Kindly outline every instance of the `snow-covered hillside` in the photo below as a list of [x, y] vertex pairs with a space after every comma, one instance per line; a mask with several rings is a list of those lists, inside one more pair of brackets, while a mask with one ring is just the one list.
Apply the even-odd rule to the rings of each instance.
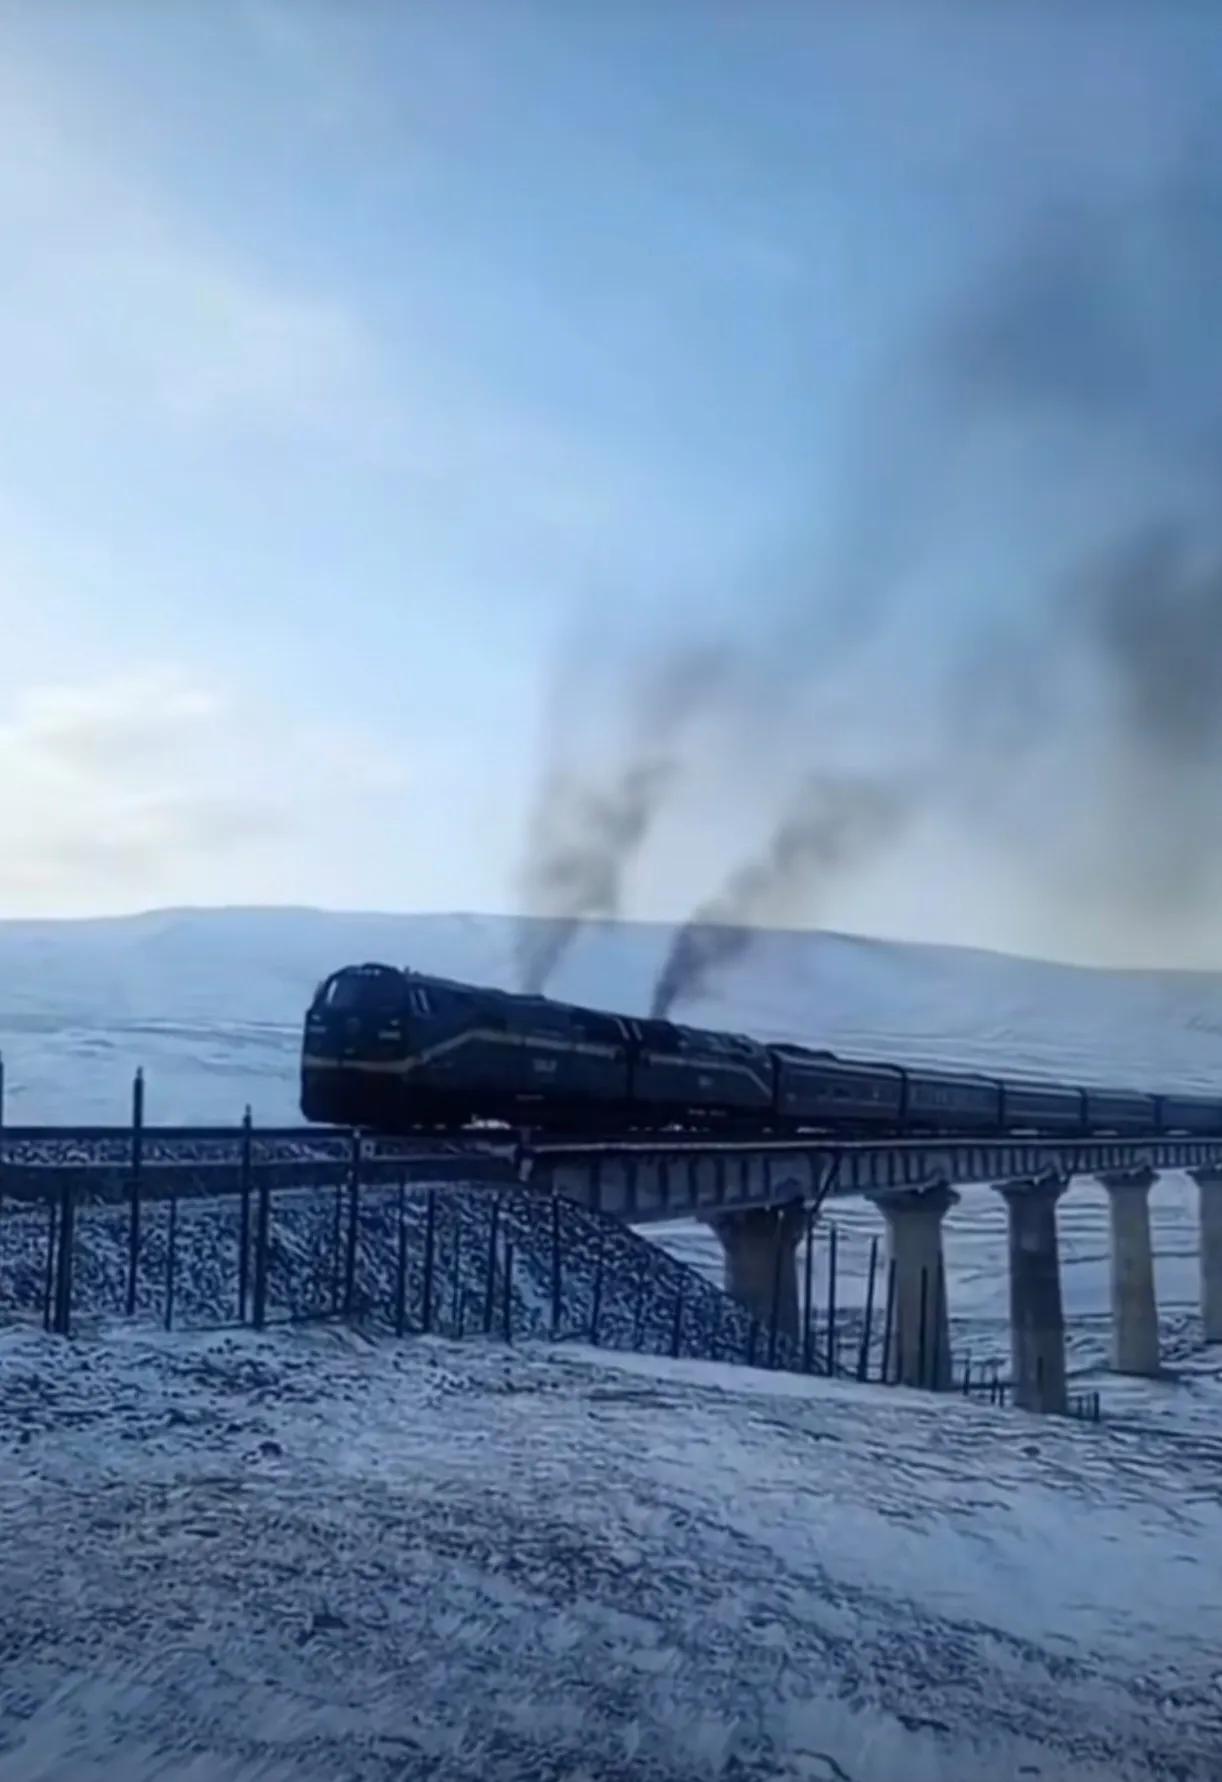
[[6, 1607], [0, 1641], [0, 1782], [290, 1782], [416, 1782], [416, 1778], [676, 1782], [1129, 1782], [1215, 1782], [1222, 1731], [1216, 1438], [1045, 1422], [924, 1396], [593, 1352], [365, 1342], [342, 1331], [168, 1338], [142, 1330], [67, 1348], [31, 1331], [0, 1332], [6, 1413], [0, 1431], [0, 1533]]
[[[319, 978], [340, 964], [373, 958], [513, 987], [517, 919], [455, 915], [383, 916], [268, 909], [161, 912], [108, 920], [0, 923], [0, 1045], [6, 1060], [10, 1119], [77, 1121], [123, 1118], [133, 1069], [142, 1063], [148, 1078], [150, 1119], [235, 1119], [248, 1099], [259, 1119], [275, 1123], [296, 1117], [296, 1069], [302, 1014]], [[1151, 1086], [1215, 1089], [1222, 1085], [1222, 977], [1176, 973], [1104, 973], [943, 947], [924, 947], [812, 932], [760, 933], [700, 1000], [675, 1011], [692, 1020], [829, 1045], [847, 1053]], [[651, 924], [595, 923], [587, 925], [550, 986], [553, 994], [629, 1011], [643, 1010], [674, 930]]]

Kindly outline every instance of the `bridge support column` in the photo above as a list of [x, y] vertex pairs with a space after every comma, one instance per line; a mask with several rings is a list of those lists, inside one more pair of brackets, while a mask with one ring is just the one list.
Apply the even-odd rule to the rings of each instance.
[[919, 1188], [889, 1189], [870, 1194], [886, 1221], [889, 1265], [894, 1264], [889, 1350], [885, 1358], [886, 1378], [903, 1384], [942, 1390], [951, 1385], [952, 1363], [942, 1239], [943, 1218], [960, 1197], [942, 1180]]
[[1145, 1166], [1130, 1170], [1103, 1174], [1097, 1177], [1109, 1195], [1111, 1238], [1112, 1369], [1118, 1373], [1146, 1376], [1158, 1374], [1160, 1363], [1158, 1319], [1155, 1293], [1149, 1211], [1149, 1192], [1157, 1178], [1155, 1170]]
[[1068, 1409], [1064, 1320], [1059, 1265], [1056, 1205], [1068, 1184], [1067, 1180], [1051, 1174], [1038, 1179], [1017, 1180], [996, 1185], [1007, 1206], [1009, 1237], [1009, 1269], [1012, 1371], [1016, 1406], [1032, 1411], [1064, 1414]]
[[748, 1208], [720, 1214], [708, 1220], [724, 1248], [724, 1289], [768, 1328], [772, 1320], [775, 1297], [777, 1331], [796, 1340], [800, 1329], [798, 1283], [797, 1246], [805, 1228], [804, 1204], [797, 1201], [778, 1207]]
[[1199, 1224], [1201, 1307], [1205, 1341], [1209, 1343], [1222, 1342], [1222, 1165], [1215, 1165], [1191, 1171], [1199, 1193]]

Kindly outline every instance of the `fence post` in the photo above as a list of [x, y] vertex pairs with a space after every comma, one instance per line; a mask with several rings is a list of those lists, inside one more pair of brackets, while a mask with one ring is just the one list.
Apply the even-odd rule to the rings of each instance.
[[461, 1276], [461, 1252], [462, 1224], [457, 1203], [452, 1203], [454, 1218], [454, 1244], [452, 1256], [451, 1283], [451, 1321], [452, 1333], [456, 1338], [463, 1335], [462, 1281]]
[[829, 1230], [829, 1270], [827, 1344], [827, 1372], [829, 1379], [835, 1376], [837, 1365], [837, 1343], [836, 1339], [837, 1301], [838, 1229], [833, 1223]]
[[[941, 1342], [941, 1329], [942, 1315], [945, 1298], [945, 1286], [942, 1261], [939, 1259], [935, 1275], [934, 1310], [933, 1316], [931, 1388], [935, 1392], [940, 1390]], [[953, 1368], [953, 1352], [950, 1362]]]
[[599, 1341], [601, 1308], [603, 1283], [605, 1236], [605, 1227], [599, 1222], [591, 1300], [589, 1339], [592, 1346], [597, 1346]]
[[872, 1238], [869, 1259], [866, 1301], [863, 1319], [863, 1331], [858, 1364], [857, 1375], [858, 1381], [865, 1381], [868, 1377], [869, 1355], [874, 1305], [876, 1271], [878, 1248], [878, 1238], [876, 1233]]
[[270, 1183], [265, 1172], [259, 1180], [256, 1216], [256, 1238], [254, 1267], [252, 1321], [255, 1329], [260, 1330], [264, 1329], [266, 1322], [269, 1229], [270, 1223]]
[[484, 1335], [491, 1336], [495, 1313], [495, 1290], [500, 1200], [499, 1196], [492, 1200], [488, 1244], [485, 1284], [484, 1319]]
[[126, 1314], [129, 1318], [135, 1315], [140, 1245], [141, 1203], [141, 1181], [143, 1150], [144, 1101], [144, 1081], [142, 1069], [138, 1068], [133, 1079], [131, 1134], [128, 1273], [126, 1297]]
[[924, 1266], [921, 1271], [919, 1307], [920, 1322], [919, 1327], [917, 1367], [917, 1383], [919, 1388], [924, 1389], [927, 1384], [926, 1367], [927, 1349], [928, 1282], [928, 1267]]
[[178, 1197], [175, 1187], [171, 1185], [169, 1197], [164, 1312], [164, 1326], [167, 1332], [172, 1331], [175, 1281], [176, 1249], [176, 1236], [178, 1209]]
[[970, 1397], [971, 1387], [971, 1356], [969, 1351], [965, 1356], [964, 1365], [963, 1385], [962, 1390], [965, 1398]]
[[892, 1256], [888, 1262], [884, 1320], [884, 1329], [880, 1376], [881, 1383], [888, 1383], [889, 1361], [895, 1302], [896, 1267], [895, 1260]]
[[562, 1312], [562, 1280], [560, 1200], [553, 1183], [551, 1208], [551, 1341], [556, 1341], [559, 1335]]
[[359, 1132], [352, 1133], [348, 1185], [348, 1214], [345, 1256], [344, 1291], [344, 1318], [351, 1318], [354, 1309], [359, 1222], [361, 1177], [360, 1172], [361, 1157]]
[[747, 1345], [746, 1364], [749, 1368], [755, 1365], [758, 1341], [759, 1325], [758, 1319], [752, 1315], [750, 1320]]
[[645, 1271], [641, 1270], [638, 1274], [633, 1317], [633, 1352], [640, 1352], [643, 1339], [645, 1293]]
[[[769, 1368], [775, 1368], [776, 1363], [781, 1275], [784, 1258], [781, 1238], [780, 1213], [774, 1215], [775, 1228], [773, 1235], [773, 1265], [769, 1311], [767, 1363]], [[765, 1158], [765, 1172], [770, 1166], [769, 1160]]]
[[405, 1215], [405, 1182], [401, 1176], [398, 1186], [397, 1209], [398, 1213], [395, 1299], [395, 1333], [400, 1339], [405, 1334], [406, 1318], [406, 1276], [407, 1242]]
[[685, 1276], [680, 1273], [677, 1284], [672, 1333], [671, 1351], [672, 1357], [678, 1358], [681, 1354], [685, 1297]]
[[75, 1203], [71, 1180], [65, 1182], [61, 1190], [56, 1288], [55, 1293], [55, 1331], [66, 1338], [71, 1330], [72, 1274]]
[[248, 1103], [245, 1108], [242, 1123], [239, 1174], [240, 1205], [238, 1307], [239, 1323], [246, 1323], [249, 1289], [250, 1205], [253, 1155], [251, 1107]]
[[804, 1261], [804, 1315], [803, 1338], [803, 1370], [808, 1373], [812, 1370], [814, 1329], [813, 1324], [813, 1273], [814, 1231], [816, 1212], [813, 1207], [808, 1209]]
[[332, 1214], [331, 1249], [331, 1315], [337, 1317], [340, 1312], [341, 1257], [343, 1248], [343, 1214], [344, 1192], [342, 1183], [337, 1183], [334, 1190]]
[[432, 1330], [433, 1287], [435, 1252], [436, 1195], [435, 1189], [430, 1189], [427, 1196], [424, 1267], [422, 1291], [421, 1331], [427, 1336]]
[[506, 1236], [504, 1247], [504, 1264], [502, 1318], [503, 1337], [506, 1344], [512, 1344], [513, 1337], [512, 1324], [512, 1284], [514, 1249], [512, 1241]]
[[56, 1274], [58, 1219], [58, 1203], [48, 1198], [47, 1207], [48, 1211], [47, 1240], [44, 1274], [43, 1309], [43, 1330], [50, 1333], [53, 1328], [54, 1297]]

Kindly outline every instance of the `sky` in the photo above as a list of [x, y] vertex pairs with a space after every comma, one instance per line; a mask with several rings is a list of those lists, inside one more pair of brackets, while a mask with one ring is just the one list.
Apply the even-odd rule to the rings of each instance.
[[[0, 655], [0, 915], [81, 915], [187, 903], [306, 903], [346, 908], [516, 910], [534, 907], [539, 814], [559, 776], [596, 791], [641, 755], [675, 656], [707, 646], [725, 665], [669, 748], [666, 790], [623, 852], [609, 904], [623, 914], [683, 919], [763, 848], [813, 773], [903, 780], [906, 818], [885, 841], [787, 885], [768, 918], [1117, 963], [1222, 965], [1222, 840], [1197, 841], [1216, 743], [1210, 682], [1192, 735], [1142, 747], [1155, 655], [1173, 684], [1218, 654], [1219, 613], [1178, 568], [1194, 627], [1165, 648], [1140, 625], [1061, 618], [1120, 527], [1150, 520], [1188, 526], [1194, 562], [1222, 451], [1214, 253], [1222, 239], [1211, 117], [1222, 115], [1222, 24], [1213, 7], [770, 3], [314, 0], [7, 0], [0, 12], [0, 606], [7, 646]], [[1125, 644], [1147, 670], [1121, 682], [1106, 653]]]

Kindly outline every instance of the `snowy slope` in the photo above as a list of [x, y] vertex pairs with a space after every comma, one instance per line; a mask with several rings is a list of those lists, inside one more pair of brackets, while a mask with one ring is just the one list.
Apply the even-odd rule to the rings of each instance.
[[1211, 1556], [1222, 1546], [1218, 1439], [1055, 1425], [931, 1398], [584, 1352], [362, 1343], [341, 1333], [165, 1339], [142, 1331], [68, 1349], [30, 1331], [0, 1331], [6, 1414], [0, 1427], [0, 1533], [5, 1599], [0, 1676], [0, 1782], [69, 1778], [411, 1782], [423, 1777], [662, 1782], [1016, 1782], [1017, 1777], [1207, 1782], [1222, 1755], [1222, 1613]]
[[[371, 957], [512, 987], [517, 920], [460, 915], [376, 916], [271, 909], [162, 912], [89, 922], [0, 922], [0, 1041], [7, 1067], [10, 1118], [33, 1121], [122, 1118], [135, 1065], [148, 1073], [151, 1119], [234, 1119], [251, 1099], [258, 1119], [278, 1122], [295, 1117], [295, 1078], [301, 1018], [317, 979], [340, 964]], [[1215, 1090], [1222, 1086], [1222, 977], [1177, 973], [1103, 973], [968, 951], [805, 932], [759, 934], [702, 999], [678, 1010], [685, 1017], [777, 1038], [803, 1039], [861, 1055], [1037, 1072], [1072, 1079]], [[597, 923], [588, 925], [551, 985], [551, 993], [630, 1011], [643, 1009], [673, 930], [660, 925]]]

